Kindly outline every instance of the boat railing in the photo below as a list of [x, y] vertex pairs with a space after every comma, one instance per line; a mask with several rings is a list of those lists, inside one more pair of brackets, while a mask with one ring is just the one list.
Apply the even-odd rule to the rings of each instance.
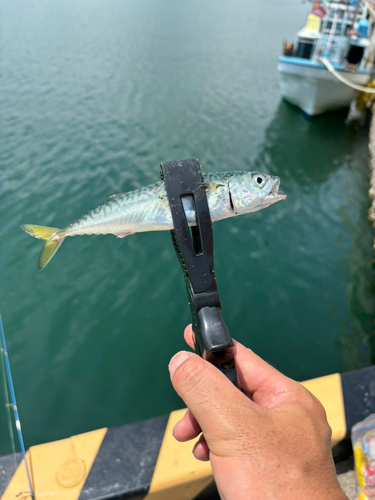
[[349, 8], [348, 6], [337, 8], [337, 4], [331, 4], [331, 8], [323, 19], [320, 31], [321, 35], [315, 46], [315, 49], [312, 55], [312, 59], [317, 61], [324, 57], [334, 63], [343, 64], [349, 49], [350, 42], [349, 33], [354, 27], [356, 22], [362, 18], [366, 18], [368, 14], [368, 7], [359, 2], [356, 7]]
[[302, 58], [317, 63], [324, 57], [332, 63], [343, 67], [348, 71], [365, 70], [372, 66], [373, 52], [369, 48], [359, 34], [354, 32], [356, 24], [362, 19], [371, 18], [367, 39], [371, 39], [374, 30], [373, 13], [367, 5], [359, 1], [356, 6], [349, 6], [348, 4], [329, 2], [325, 4], [326, 14], [321, 18], [320, 26], [315, 27], [316, 16], [309, 15], [305, 27], [300, 30], [293, 44], [284, 41], [282, 52], [283, 56]]

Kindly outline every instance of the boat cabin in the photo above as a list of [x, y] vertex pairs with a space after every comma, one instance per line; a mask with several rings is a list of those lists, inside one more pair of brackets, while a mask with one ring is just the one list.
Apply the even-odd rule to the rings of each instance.
[[306, 24], [297, 34], [292, 51], [290, 46], [284, 45], [284, 55], [310, 60], [318, 61], [322, 57], [326, 57], [333, 63], [341, 65], [364, 65], [370, 43], [369, 39], [371, 28], [368, 18], [367, 7], [356, 2], [327, 2], [322, 5], [317, 1], [308, 17]]

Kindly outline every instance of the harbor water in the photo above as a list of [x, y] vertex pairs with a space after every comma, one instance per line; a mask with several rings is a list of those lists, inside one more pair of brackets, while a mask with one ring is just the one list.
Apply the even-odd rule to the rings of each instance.
[[[49, 265], [39, 273], [36, 265], [42, 243], [20, 230], [22, 223], [64, 227], [115, 193], [129, 191], [159, 180], [159, 162], [198, 157], [204, 172], [247, 170], [278, 174], [287, 199], [263, 211], [214, 223], [215, 265], [225, 321], [231, 334], [290, 377], [302, 380], [370, 365], [375, 360], [373, 229], [368, 221], [368, 128], [345, 124], [346, 111], [309, 120], [299, 111], [280, 100], [276, 66], [283, 39], [292, 39], [303, 23], [310, 7], [299, 0], [261, 2], [254, 0], [182, 0], [123, 0], [3, 1], [0, 10], [0, 303], [26, 446], [67, 437], [74, 434], [164, 414], [183, 406], [170, 384], [167, 366], [171, 357], [184, 347], [183, 330], [190, 320], [183, 278], [168, 232], [135, 234], [120, 240], [111, 235], [68, 238]], [[0, 453], [10, 451], [5, 411], [0, 412]]]

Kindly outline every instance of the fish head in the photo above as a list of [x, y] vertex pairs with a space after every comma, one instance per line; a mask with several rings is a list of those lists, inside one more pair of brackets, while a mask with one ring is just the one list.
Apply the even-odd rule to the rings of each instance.
[[237, 214], [243, 214], [258, 211], [286, 198], [285, 194], [279, 190], [280, 178], [275, 176], [259, 173], [244, 172], [239, 174], [234, 174], [229, 180], [228, 186], [231, 204], [233, 211]]

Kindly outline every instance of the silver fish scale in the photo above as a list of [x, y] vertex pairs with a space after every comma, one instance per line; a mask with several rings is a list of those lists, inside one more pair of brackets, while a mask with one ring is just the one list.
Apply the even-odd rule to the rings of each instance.
[[[137, 232], [165, 230], [174, 228], [164, 182], [160, 181], [136, 190], [111, 197], [102, 205], [97, 207], [60, 232], [63, 237], [87, 234], [114, 234], [121, 237]], [[250, 172], [236, 171], [235, 172], [211, 173], [203, 174], [203, 179], [206, 186], [207, 197], [211, 216], [213, 221], [237, 215], [233, 210], [232, 199], [232, 193], [229, 193], [229, 182], [241, 182], [243, 178], [251, 176]], [[195, 221], [195, 210], [194, 205], [190, 199], [183, 199], [183, 204], [188, 222], [191, 226]], [[249, 208], [248, 212], [254, 211]]]
[[[122, 237], [138, 232], [169, 230], [173, 228], [172, 216], [164, 182], [160, 181], [143, 188], [126, 193], [112, 196], [101, 205], [90, 211], [80, 219], [62, 230], [55, 228], [28, 224], [21, 227], [30, 235], [46, 241], [38, 260], [38, 270], [43, 269], [51, 259], [67, 236], [98, 234], [112, 234]], [[286, 198], [286, 195], [278, 190], [280, 182], [280, 178], [258, 173], [240, 172], [211, 173], [203, 175], [204, 182], [211, 219], [214, 222], [223, 219], [260, 210]], [[193, 196], [183, 196], [181, 200], [187, 221], [191, 225], [196, 224], [196, 214]]]

